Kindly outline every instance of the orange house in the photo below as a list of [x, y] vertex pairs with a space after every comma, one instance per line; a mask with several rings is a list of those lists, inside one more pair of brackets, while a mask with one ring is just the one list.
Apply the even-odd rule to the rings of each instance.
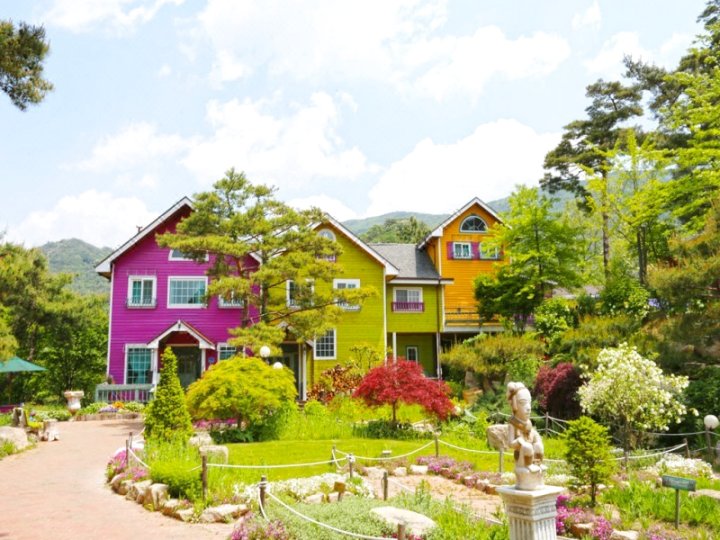
[[[480, 323], [475, 300], [473, 282], [478, 275], [483, 274], [494, 273], [496, 264], [503, 259], [502, 250], [492, 246], [489, 240], [493, 238], [493, 226], [503, 221], [492, 208], [476, 197], [454, 213], [430, 233], [417, 248], [425, 250], [443, 278], [453, 280], [451, 284], [443, 285], [442, 304], [442, 326], [443, 342], [448, 343], [464, 339], [480, 331]], [[481, 328], [485, 331], [499, 331], [500, 327], [495, 323], [487, 323]]]

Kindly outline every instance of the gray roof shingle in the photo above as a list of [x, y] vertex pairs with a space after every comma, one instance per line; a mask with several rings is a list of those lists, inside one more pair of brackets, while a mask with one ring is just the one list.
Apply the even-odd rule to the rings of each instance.
[[426, 252], [418, 250], [415, 244], [400, 244], [378, 243], [372, 243], [368, 245], [400, 270], [397, 278], [404, 279], [426, 279], [439, 280], [440, 276]]

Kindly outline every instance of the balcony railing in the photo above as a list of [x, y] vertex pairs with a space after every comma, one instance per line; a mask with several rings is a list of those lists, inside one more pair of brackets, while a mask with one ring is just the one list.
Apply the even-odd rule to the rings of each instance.
[[126, 301], [126, 306], [129, 308], [156, 308], [156, 298], [146, 299], [148, 298], [142, 299], [136, 299], [128, 298]]
[[108, 403], [113, 403], [117, 401], [126, 402], [134, 401], [144, 403], [148, 402], [153, 398], [151, 390], [154, 386], [151, 384], [108, 384], [104, 383], [96, 386], [95, 393], [95, 402], [101, 401]]
[[415, 313], [424, 312], [424, 302], [392, 302], [392, 312], [410, 312]]
[[446, 310], [445, 315], [445, 322], [446, 326], [480, 326], [480, 318], [476, 308], [469, 308], [460, 307], [456, 308], [451, 308]]

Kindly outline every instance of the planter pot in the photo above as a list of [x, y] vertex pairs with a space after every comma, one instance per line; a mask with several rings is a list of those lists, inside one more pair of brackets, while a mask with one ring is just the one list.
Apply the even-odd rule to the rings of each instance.
[[74, 416], [78, 411], [81, 407], [80, 399], [85, 396], [83, 391], [72, 391], [70, 390], [63, 393], [68, 402], [67, 407], [69, 412]]

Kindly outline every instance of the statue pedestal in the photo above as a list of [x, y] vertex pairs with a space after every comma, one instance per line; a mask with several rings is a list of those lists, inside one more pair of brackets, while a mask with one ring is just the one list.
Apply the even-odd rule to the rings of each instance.
[[555, 521], [556, 515], [556, 498], [566, 489], [556, 486], [545, 486], [539, 489], [530, 491], [519, 490], [514, 487], [501, 487], [496, 490], [502, 497], [509, 522], [510, 540], [553, 540], [557, 538]]

